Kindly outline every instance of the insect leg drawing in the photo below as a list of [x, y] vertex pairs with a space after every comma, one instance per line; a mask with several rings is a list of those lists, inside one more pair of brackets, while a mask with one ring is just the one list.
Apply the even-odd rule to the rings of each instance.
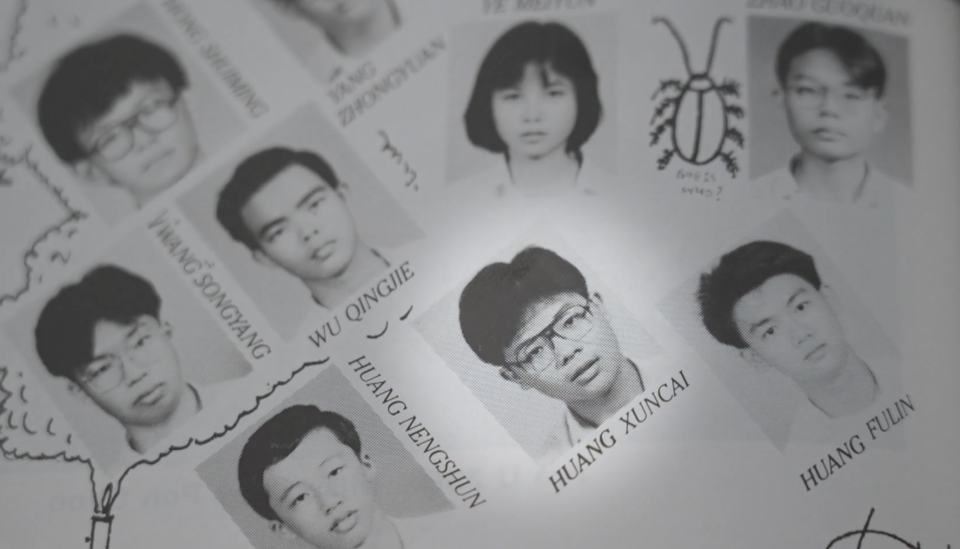
[[686, 44], [673, 24], [665, 17], [654, 17], [651, 23], [665, 25], [679, 45], [687, 74], [686, 79], [667, 79], [661, 81], [651, 100], [663, 96], [655, 108], [651, 123], [651, 147], [656, 146], [665, 133], [669, 132], [670, 145], [657, 160], [658, 169], [664, 170], [675, 156], [690, 165], [703, 166], [720, 158], [729, 174], [735, 178], [740, 169], [733, 147], [723, 150], [730, 143], [743, 150], [745, 140], [743, 134], [730, 124], [731, 118], [743, 119], [745, 110], [734, 102], [740, 95], [740, 83], [732, 79], [724, 78], [719, 85], [710, 74], [717, 46], [720, 28], [725, 23], [732, 23], [728, 17], [722, 17], [716, 21], [705, 68], [702, 72], [696, 72], [692, 69]]

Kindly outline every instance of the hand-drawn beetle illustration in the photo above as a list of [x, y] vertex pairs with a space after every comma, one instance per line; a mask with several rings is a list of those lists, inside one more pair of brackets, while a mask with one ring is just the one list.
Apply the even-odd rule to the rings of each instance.
[[658, 169], [664, 170], [675, 155], [689, 164], [700, 166], [708, 164], [719, 157], [733, 178], [741, 170], [732, 150], [723, 151], [724, 143], [731, 141], [742, 149], [744, 145], [744, 135], [736, 128], [731, 126], [729, 118], [743, 119], [744, 109], [732, 102], [733, 98], [739, 98], [740, 83], [731, 79], [725, 79], [718, 85], [710, 75], [720, 28], [723, 23], [733, 23], [727, 16], [719, 18], [714, 27], [711, 44], [704, 72], [695, 73], [691, 66], [686, 44], [672, 23], [664, 17], [653, 17], [652, 24], [663, 23], [679, 44], [688, 77], [685, 82], [678, 79], [663, 79], [651, 99], [655, 101], [660, 94], [667, 94], [656, 107], [650, 123], [654, 128], [651, 132], [651, 147], [655, 146], [666, 131], [670, 129], [672, 148], [665, 149], [657, 161]]

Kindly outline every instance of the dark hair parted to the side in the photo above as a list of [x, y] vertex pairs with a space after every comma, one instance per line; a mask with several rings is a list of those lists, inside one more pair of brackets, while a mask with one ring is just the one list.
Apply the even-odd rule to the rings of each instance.
[[598, 127], [602, 112], [598, 88], [598, 78], [585, 45], [577, 35], [567, 27], [558, 23], [524, 22], [512, 28], [498, 38], [485, 57], [479, 69], [472, 94], [464, 118], [468, 138], [475, 146], [497, 153], [507, 153], [507, 147], [497, 132], [492, 111], [492, 96], [495, 91], [516, 85], [522, 78], [526, 65], [533, 63], [543, 70], [547, 67], [571, 80], [574, 84], [577, 104], [577, 120], [566, 144], [566, 152], [579, 155], [580, 149]]
[[179, 61], [163, 47], [134, 35], [120, 34], [81, 46], [60, 59], [45, 83], [38, 101], [38, 121], [45, 138], [58, 156], [65, 162], [73, 164], [89, 155], [78, 140], [78, 133], [108, 112], [118, 100], [127, 93], [133, 83], [167, 82], [177, 96], [188, 86], [188, 79]]
[[273, 147], [253, 154], [238, 165], [230, 179], [219, 194], [216, 210], [216, 216], [219, 222], [232, 238], [244, 244], [251, 250], [259, 249], [257, 237], [251, 232], [242, 219], [241, 211], [251, 197], [270, 181], [286, 169], [294, 165], [299, 165], [313, 172], [333, 189], [338, 189], [340, 182], [333, 169], [323, 157], [311, 151], [296, 151], [281, 147]]
[[884, 61], [876, 49], [858, 33], [846, 27], [830, 25], [816, 22], [809, 22], [799, 26], [783, 41], [778, 50], [776, 61], [776, 74], [781, 87], [785, 87], [791, 64], [795, 58], [815, 49], [825, 49], [837, 56], [855, 85], [866, 90], [874, 90], [877, 98], [881, 98], [884, 94], [887, 75]]
[[513, 339], [520, 328], [521, 318], [527, 306], [535, 301], [558, 294], [570, 292], [590, 298], [585, 278], [576, 267], [552, 251], [538, 247], [528, 247], [516, 255], [510, 263], [498, 262], [486, 266], [466, 285], [459, 299], [459, 322], [465, 341], [482, 361], [495, 365], [504, 365], [506, 361], [503, 352]]
[[238, 463], [238, 480], [241, 494], [255, 512], [269, 520], [280, 520], [270, 505], [269, 497], [263, 485], [263, 476], [267, 468], [283, 460], [293, 453], [307, 435], [319, 429], [327, 429], [343, 444], [351, 449], [357, 457], [361, 459], [361, 440], [353, 423], [338, 413], [322, 410], [312, 405], [295, 405], [281, 411], [261, 425], [251, 436], [242, 449]]
[[733, 310], [742, 297], [759, 287], [772, 277], [783, 274], [790, 274], [798, 276], [819, 290], [822, 284], [813, 259], [809, 254], [782, 243], [769, 241], [755, 241], [739, 247], [721, 257], [717, 266], [710, 272], [701, 275], [697, 298], [700, 305], [702, 319], [707, 330], [721, 343], [741, 349], [748, 348], [733, 319]]
[[144, 278], [113, 265], [101, 265], [90, 271], [77, 283], [64, 287], [44, 306], [35, 328], [35, 342], [38, 355], [48, 371], [55, 376], [75, 380], [78, 369], [85, 367], [93, 358], [93, 337], [96, 324], [101, 320], [126, 325], [133, 324], [140, 316], [148, 316], [159, 319], [161, 300], [153, 285]]

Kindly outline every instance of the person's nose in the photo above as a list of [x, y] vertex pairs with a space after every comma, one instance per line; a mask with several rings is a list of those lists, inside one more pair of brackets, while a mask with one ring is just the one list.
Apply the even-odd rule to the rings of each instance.
[[321, 224], [314, 218], [309, 218], [303, 214], [295, 216], [295, 220], [299, 236], [302, 242], [308, 243], [321, 235]]
[[328, 516], [336, 510], [343, 502], [343, 498], [339, 491], [328, 485], [320, 485], [314, 487], [315, 492], [321, 508], [326, 516]]
[[553, 343], [556, 365], [559, 368], [564, 367], [571, 362], [578, 353], [582, 350], [583, 346], [581, 341], [568, 340], [557, 336], [553, 338]]
[[540, 98], [537, 94], [527, 93], [523, 101], [523, 107], [522, 116], [524, 122], [536, 122], [540, 120], [542, 116], [542, 102]]
[[123, 370], [124, 379], [127, 385], [131, 387], [135, 386], [144, 378], [149, 374], [149, 365], [136, 359], [130, 355], [122, 357], [121, 362]]
[[791, 339], [795, 347], [799, 347], [805, 343], [813, 334], [813, 328], [808, 322], [794, 318], [790, 325], [790, 331]]
[[839, 114], [840, 110], [840, 103], [838, 95], [834, 90], [827, 88], [823, 88], [821, 95], [820, 108], [820, 114], [826, 116], [835, 116]]
[[131, 129], [131, 135], [133, 143], [133, 149], [136, 151], [141, 151], [155, 142], [157, 138], [157, 134], [146, 130], [136, 123]]

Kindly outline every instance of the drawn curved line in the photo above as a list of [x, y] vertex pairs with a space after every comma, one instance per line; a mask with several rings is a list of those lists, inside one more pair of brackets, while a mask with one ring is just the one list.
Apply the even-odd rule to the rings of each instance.
[[52, 183], [40, 169], [38, 164], [29, 157], [30, 147], [27, 147], [19, 157], [0, 154], [0, 163], [15, 164], [22, 162], [51, 194], [66, 211], [68, 215], [56, 224], [49, 227], [34, 240], [22, 257], [23, 273], [23, 286], [12, 292], [0, 296], [0, 307], [10, 301], [15, 302], [31, 288], [31, 277], [33, 269], [29, 262], [30, 258], [38, 257], [37, 249], [39, 245], [53, 234], [59, 232], [68, 224], [73, 221], [78, 221], [89, 217], [85, 212], [74, 209], [64, 195], [63, 191]]
[[401, 321], [405, 321], [406, 319], [412, 311], [413, 310], [413, 306], [411, 305], [410, 307], [400, 318]]
[[310, 367], [319, 365], [328, 361], [329, 357], [318, 361], [305, 362], [295, 370], [285, 379], [273, 383], [266, 392], [256, 396], [254, 405], [250, 408], [241, 411], [233, 422], [224, 425], [222, 430], [217, 431], [203, 439], [190, 438], [184, 443], [178, 446], [172, 446], [152, 459], [142, 459], [132, 464], [120, 475], [115, 485], [115, 490], [109, 500], [104, 502], [103, 513], [109, 515], [113, 505], [116, 501], [120, 494], [123, 481], [130, 472], [137, 467], [154, 465], [170, 454], [194, 446], [201, 446], [223, 437], [236, 428], [242, 419], [254, 413], [263, 401], [267, 399], [278, 389], [292, 382], [298, 374]]
[[825, 549], [831, 549], [834, 544], [847, 538], [859, 535], [857, 549], [860, 549], [867, 534], [880, 535], [893, 539], [899, 542], [909, 549], [920, 549], [919, 544], [915, 546], [905, 540], [894, 534], [877, 530], [870, 530], [869, 526], [876, 509], [871, 508], [864, 526], [860, 529], [844, 533], [832, 540]]
[[24, 404], [29, 404], [28, 400], [25, 398], [25, 394], [24, 392], [26, 387], [25, 385], [20, 387], [19, 395], [21, 400]]
[[69, 445], [72, 444], [72, 434], [68, 434], [66, 439], [66, 443]]
[[20, 428], [12, 424], [13, 412], [12, 410], [7, 412], [7, 419], [6, 423], [8, 428], [11, 430], [17, 430]]
[[367, 335], [366, 337], [369, 339], [376, 339], [384, 335], [387, 330], [389, 325], [388, 321], [387, 321], [384, 328], [379, 334], [373, 335]]
[[720, 17], [715, 24], [712, 39], [705, 70], [705, 74], [709, 74], [711, 70], [714, 57], [717, 45], [718, 37], [721, 25], [724, 23], [732, 24], [732, 20], [727, 17]]
[[14, 29], [10, 36], [8, 43], [10, 57], [5, 65], [0, 66], [0, 73], [5, 72], [14, 61], [22, 57], [23, 51], [17, 49], [17, 42], [23, 29], [23, 18], [27, 9], [27, 0], [21, 0], [19, 4], [17, 13], [14, 17], [15, 21]]
[[677, 30], [667, 18], [659, 16], [657, 16], [652, 19], [652, 24], [655, 25], [661, 23], [665, 25], [677, 41], [680, 47], [685, 67], [689, 76], [692, 76], [693, 74], [687, 49], [685, 43]]
[[21, 426], [25, 432], [31, 435], [33, 435], [37, 434], [37, 431], [32, 430], [28, 428], [27, 423], [27, 416], [28, 412], [24, 411], [23, 416], [21, 422]]
[[95, 513], [102, 513], [101, 509], [97, 500], [95, 480], [95, 470], [92, 461], [88, 458], [77, 456], [69, 456], [64, 450], [55, 454], [32, 454], [28, 452], [21, 452], [15, 449], [11, 450], [5, 446], [9, 439], [7, 438], [0, 438], [0, 451], [4, 458], [12, 461], [19, 460], [41, 461], [58, 460], [68, 463], [83, 463], [88, 467], [90, 484], [94, 503], [94, 509]]
[[57, 434], [53, 432], [52, 429], [53, 418], [50, 418], [48, 422], [46, 427], [46, 431], [49, 435], [54, 436]]

